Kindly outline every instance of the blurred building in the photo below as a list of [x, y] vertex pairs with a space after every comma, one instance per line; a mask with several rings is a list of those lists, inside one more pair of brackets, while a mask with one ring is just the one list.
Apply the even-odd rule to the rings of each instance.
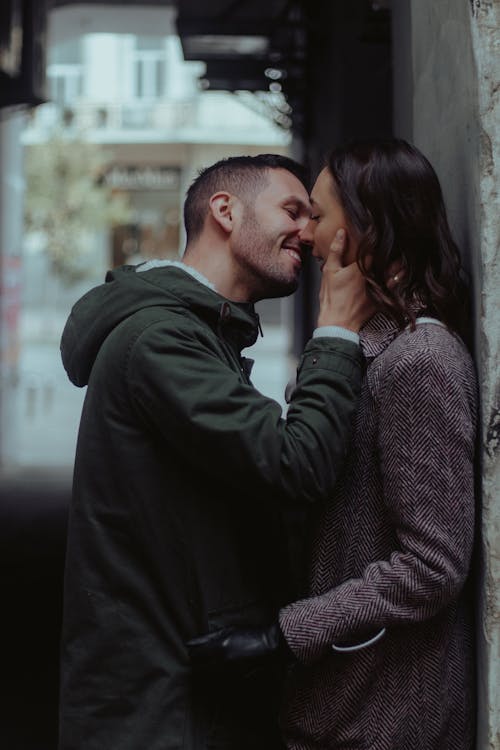
[[106, 154], [107, 164], [102, 180], [114, 192], [124, 195], [130, 208], [130, 222], [114, 229], [104, 263], [105, 267], [157, 257], [178, 257], [183, 245], [181, 213], [185, 190], [198, 169], [226, 156], [270, 150], [285, 153], [291, 136], [252, 105], [251, 99], [219, 91], [204, 91], [199, 84], [206, 65], [202, 62], [185, 62], [176, 29], [173, 8], [127, 8], [120, 12], [119, 34], [99, 30], [117, 24], [109, 10], [95, 9], [89, 14], [88, 6], [69, 6], [55, 9], [50, 17], [47, 53], [47, 85], [49, 101], [36, 108], [21, 139], [26, 149], [48, 141], [56, 131], [68, 139], [83, 140], [101, 146]]
[[[227, 155], [245, 152], [254, 153], [264, 150], [286, 151], [291, 136], [239, 98], [220, 91], [203, 91], [198, 83], [206, 65], [202, 62], [185, 62], [174, 22], [173, 9], [144, 8], [137, 19], [137, 9], [122, 10], [120, 33], [79, 31], [89, 26], [88, 8], [63, 7], [53, 11], [49, 32], [47, 75], [49, 103], [39, 106], [22, 140], [26, 144], [44, 142], [57, 127], [63, 127], [68, 137], [73, 135], [104, 146], [111, 162], [103, 178], [112, 189], [128, 194], [132, 211], [131, 226], [120, 228], [113, 238], [111, 261], [116, 265], [130, 258], [177, 257], [182, 243], [180, 213], [186, 188], [197, 169]], [[99, 29], [99, 12], [92, 11], [92, 25]]]

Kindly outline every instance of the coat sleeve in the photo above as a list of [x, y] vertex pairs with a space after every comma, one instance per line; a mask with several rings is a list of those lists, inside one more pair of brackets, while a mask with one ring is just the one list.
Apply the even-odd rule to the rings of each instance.
[[220, 342], [205, 329], [178, 325], [173, 336], [170, 325], [160, 322], [149, 327], [134, 344], [129, 356], [127, 378], [132, 399], [141, 416], [160, 433], [166, 450], [174, 450], [191, 463], [193, 471], [205, 472], [224, 483], [253, 492], [270, 491], [301, 502], [328, 498], [332, 491], [344, 458], [361, 381], [361, 349], [351, 342], [333, 338], [313, 339], [306, 347], [298, 368], [298, 383], [285, 420], [280, 406], [247, 383], [238, 368], [221, 355]]
[[280, 617], [281, 625], [289, 644], [299, 659], [311, 663], [329, 651], [333, 643], [363, 641], [367, 633], [374, 634], [383, 628], [423, 621], [430, 618], [458, 595], [468, 571], [473, 540], [474, 516], [474, 484], [473, 471], [475, 411], [466, 380], [468, 373], [452, 367], [449, 360], [434, 351], [419, 351], [402, 356], [393, 366], [388, 374], [380, 403], [379, 446], [384, 498], [394, 532], [394, 551], [387, 559], [375, 560], [366, 567], [361, 577], [349, 580], [322, 595], [295, 603], [282, 610]]

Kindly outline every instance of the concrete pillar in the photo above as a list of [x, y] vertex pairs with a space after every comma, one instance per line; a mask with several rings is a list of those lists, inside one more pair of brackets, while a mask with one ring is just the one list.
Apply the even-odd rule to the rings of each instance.
[[5, 110], [0, 113], [0, 312], [0, 467], [5, 466], [15, 458], [17, 441], [16, 424], [16, 410], [17, 388], [19, 377], [18, 367], [19, 357], [19, 322], [21, 299], [21, 267], [23, 224], [23, 201], [24, 189], [22, 148], [19, 136], [24, 126], [24, 114], [15, 111]]
[[500, 525], [500, 294], [500, 214], [498, 196], [500, 155], [499, 151], [500, 101], [498, 94], [500, 4], [497, 0], [393, 0], [395, 82], [395, 133], [410, 139], [426, 154], [438, 172], [445, 195], [451, 224], [471, 274], [474, 300], [475, 354], [480, 386], [481, 418], [479, 445], [479, 519], [480, 535], [477, 619], [478, 662], [478, 750], [492, 750], [500, 747], [499, 706], [500, 667], [499, 661]]
[[500, 67], [499, 39], [500, 29], [500, 4], [496, 2], [480, 2], [476, 0], [471, 6], [472, 47], [478, 83], [479, 155], [479, 181], [470, 197], [475, 199], [478, 213], [478, 240], [480, 257], [475, 265], [477, 356], [481, 384], [482, 410], [481, 452], [482, 456], [482, 595], [479, 616], [479, 718], [478, 749], [483, 750], [500, 747], [500, 523], [500, 251], [500, 206], [498, 198], [500, 175], [499, 133], [500, 129], [500, 100], [498, 94], [498, 74]]

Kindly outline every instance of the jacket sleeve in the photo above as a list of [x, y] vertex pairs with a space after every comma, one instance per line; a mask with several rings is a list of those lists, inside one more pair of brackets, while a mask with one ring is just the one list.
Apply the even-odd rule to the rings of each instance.
[[166, 447], [181, 453], [193, 465], [193, 470], [205, 472], [238, 489], [245, 487], [254, 492], [271, 491], [301, 502], [327, 498], [332, 491], [345, 454], [361, 380], [361, 351], [356, 344], [336, 338], [313, 339], [306, 347], [298, 368], [298, 383], [285, 420], [278, 404], [260, 393], [245, 381], [238, 369], [221, 356], [220, 342], [205, 329], [179, 325], [173, 336], [171, 326], [160, 322], [149, 327], [133, 345], [129, 357], [127, 374], [131, 396], [142, 418], [152, 423], [161, 435]]
[[465, 380], [467, 373], [455, 371], [448, 360], [431, 351], [419, 351], [403, 356], [393, 367], [387, 378], [380, 404], [379, 448], [384, 498], [394, 530], [394, 550], [388, 559], [376, 560], [368, 565], [360, 578], [348, 580], [323, 595], [297, 602], [283, 609], [280, 616], [281, 625], [289, 644], [299, 659], [305, 662], [313, 662], [331, 649], [332, 644], [344, 641], [355, 643], [390, 626], [419, 622], [430, 618], [458, 595], [468, 571], [473, 540], [474, 516], [474, 488], [473, 469], [475, 412]]

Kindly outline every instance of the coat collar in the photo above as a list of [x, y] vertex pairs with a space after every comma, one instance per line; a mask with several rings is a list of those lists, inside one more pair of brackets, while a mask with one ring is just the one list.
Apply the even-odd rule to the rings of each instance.
[[373, 359], [378, 356], [383, 352], [402, 330], [400, 326], [393, 317], [379, 311], [363, 326], [359, 333], [360, 339], [360, 345], [365, 359]]
[[217, 292], [206, 278], [197, 272], [181, 263], [161, 263], [142, 270], [137, 275], [152, 284], [172, 295], [178, 300], [179, 304], [194, 311], [209, 323], [228, 341], [239, 350], [254, 345], [260, 329], [259, 317], [252, 303], [234, 302], [228, 300]]
[[255, 343], [259, 329], [259, 318], [252, 304], [230, 302], [184, 269], [173, 264], [153, 264], [137, 273], [136, 266], [123, 266], [107, 273], [105, 283], [93, 288], [76, 302], [66, 323], [61, 340], [61, 353], [64, 365], [72, 382], [80, 386], [86, 385], [96, 357], [103, 343], [115, 328], [132, 315], [148, 308], [160, 308], [182, 312], [190, 310], [203, 320], [238, 351]]
[[[365, 359], [373, 359], [379, 356], [402, 331], [406, 326], [401, 326], [390, 314], [383, 312], [378, 312], [362, 327], [359, 333], [360, 339], [360, 345]], [[417, 317], [425, 315], [425, 305], [421, 299], [416, 296], [411, 305], [412, 311]]]

